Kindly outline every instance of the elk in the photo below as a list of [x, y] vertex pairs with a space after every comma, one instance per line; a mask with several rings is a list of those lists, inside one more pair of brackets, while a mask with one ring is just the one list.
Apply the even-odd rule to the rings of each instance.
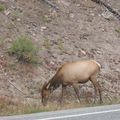
[[79, 101], [80, 102], [79, 90], [77, 86], [79, 83], [82, 84], [87, 83], [85, 82], [91, 81], [94, 87], [95, 91], [95, 94], [96, 96], [98, 92], [99, 94], [100, 103], [102, 103], [101, 87], [100, 86], [99, 82], [97, 80], [97, 75], [100, 71], [101, 65], [97, 62], [94, 60], [80, 60], [82, 61], [78, 61], [70, 62], [66, 63], [61, 66], [53, 77], [47, 82], [45, 82], [41, 90], [42, 102], [43, 105], [46, 105], [48, 98], [51, 92], [52, 92], [61, 85], [62, 87], [62, 91], [60, 97], [60, 102], [62, 102], [63, 95], [64, 89], [67, 87], [65, 86], [71, 85], [73, 87]]

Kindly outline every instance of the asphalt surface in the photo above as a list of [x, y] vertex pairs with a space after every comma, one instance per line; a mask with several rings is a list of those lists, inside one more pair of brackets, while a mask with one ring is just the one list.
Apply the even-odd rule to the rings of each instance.
[[117, 105], [109, 105], [96, 107], [82, 108], [78, 109], [74, 109], [58, 111], [51, 112], [47, 112], [32, 114], [23, 115], [13, 116], [0, 117], [0, 120], [103, 120], [101, 119], [106, 120], [120, 120], [120, 104], [115, 104]]

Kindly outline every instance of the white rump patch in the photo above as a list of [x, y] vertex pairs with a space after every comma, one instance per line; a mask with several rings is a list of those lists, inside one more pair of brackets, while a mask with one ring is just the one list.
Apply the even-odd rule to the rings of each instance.
[[101, 65], [97, 62], [94, 60], [91, 61], [95, 62], [101, 69]]

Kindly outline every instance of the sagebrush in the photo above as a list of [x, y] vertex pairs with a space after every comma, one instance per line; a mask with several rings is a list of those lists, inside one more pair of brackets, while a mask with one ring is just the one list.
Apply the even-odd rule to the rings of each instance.
[[16, 38], [18, 39], [14, 41], [9, 49], [9, 54], [12, 55], [16, 56], [16, 58], [20, 61], [30, 63], [36, 63], [37, 61], [37, 56], [38, 48], [34, 45], [36, 44], [33, 44], [32, 40], [30, 38], [26, 37], [18, 37], [20, 38]]
[[4, 5], [0, 3], [0, 12], [4, 11], [6, 9], [5, 5]]

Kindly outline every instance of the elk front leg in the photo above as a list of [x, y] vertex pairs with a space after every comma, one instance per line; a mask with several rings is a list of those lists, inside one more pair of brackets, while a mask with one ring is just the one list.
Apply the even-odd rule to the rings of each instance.
[[59, 100], [60, 104], [62, 104], [63, 99], [63, 95], [66, 88], [66, 85], [62, 85], [62, 89], [61, 94]]

